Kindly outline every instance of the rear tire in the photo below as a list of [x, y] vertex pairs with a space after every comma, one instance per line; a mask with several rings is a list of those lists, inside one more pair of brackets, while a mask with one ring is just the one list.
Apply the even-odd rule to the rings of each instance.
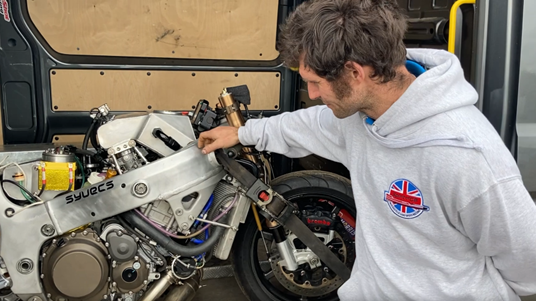
[[[255, 221], [253, 213], [249, 213], [246, 222], [241, 225], [236, 237], [231, 257], [236, 280], [244, 294], [252, 301], [289, 300], [299, 300], [299, 295], [294, 294], [280, 284], [277, 279], [267, 280], [266, 263], [261, 267], [260, 253], [266, 253], [262, 240]], [[281, 176], [270, 183], [271, 187], [289, 201], [298, 205], [305, 203], [309, 204], [316, 200], [324, 206], [328, 206], [325, 200], [329, 201], [340, 209], [346, 209], [354, 219], [356, 210], [350, 182], [347, 178], [328, 172], [314, 170], [294, 172]], [[330, 293], [318, 296], [310, 296], [306, 299], [319, 301], [338, 300], [336, 289]], [[350, 250], [347, 261], [347, 267], [353, 265], [355, 247], [353, 243], [354, 236], [348, 233], [344, 234], [352, 239], [346, 249]], [[266, 226], [263, 217], [259, 214], [264, 234]], [[276, 281], [275, 285], [270, 281]], [[339, 224], [341, 219], [337, 218]], [[257, 246], [261, 244], [262, 248]]]

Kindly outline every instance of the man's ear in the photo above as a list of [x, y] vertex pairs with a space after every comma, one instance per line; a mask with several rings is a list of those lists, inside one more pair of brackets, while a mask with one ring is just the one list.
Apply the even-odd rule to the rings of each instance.
[[350, 76], [351, 80], [360, 82], [364, 81], [365, 77], [365, 71], [363, 67], [359, 64], [355, 62], [349, 61], [347, 61], [344, 65], [344, 69], [347, 76]]

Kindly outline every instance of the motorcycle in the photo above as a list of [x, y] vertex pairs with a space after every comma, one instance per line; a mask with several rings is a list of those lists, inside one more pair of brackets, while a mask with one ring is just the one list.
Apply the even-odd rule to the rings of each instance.
[[355, 208], [349, 180], [336, 174], [320, 171], [297, 171], [275, 178], [269, 153], [240, 145], [205, 155], [196, 147], [199, 133], [222, 125], [243, 126], [248, 118], [263, 118], [248, 114], [249, 92], [246, 86], [224, 88], [214, 109], [207, 100], [200, 100], [193, 112], [152, 111], [140, 113], [113, 115], [106, 104], [89, 112], [92, 120], [81, 147], [70, 145], [53, 147], [43, 152], [41, 158], [24, 162], [12, 162], [1, 167], [0, 213], [4, 215], [0, 220], [0, 298], [5, 301], [28, 300], [34, 301], [99, 300], [145, 301], [150, 300], [191, 300], [199, 288], [205, 264], [211, 260], [231, 260], [235, 277], [244, 294], [251, 300], [337, 300], [336, 291], [349, 276], [355, 257]]

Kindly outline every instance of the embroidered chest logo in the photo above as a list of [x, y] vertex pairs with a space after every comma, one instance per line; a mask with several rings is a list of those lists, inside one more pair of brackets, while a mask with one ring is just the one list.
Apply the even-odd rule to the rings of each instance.
[[397, 179], [391, 183], [389, 190], [384, 192], [384, 200], [395, 215], [405, 219], [410, 219], [418, 217], [425, 211], [430, 211], [429, 207], [424, 205], [424, 200], [421, 191], [411, 181], [404, 179]]

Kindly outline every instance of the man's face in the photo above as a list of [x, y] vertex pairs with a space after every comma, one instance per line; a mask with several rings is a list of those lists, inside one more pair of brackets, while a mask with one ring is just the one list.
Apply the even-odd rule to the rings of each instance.
[[370, 107], [371, 99], [370, 94], [363, 84], [359, 85], [353, 83], [349, 75], [344, 75], [336, 81], [330, 82], [325, 79], [320, 77], [313, 71], [309, 68], [305, 68], [301, 59], [300, 64], [299, 73], [307, 85], [308, 93], [311, 100], [321, 100], [327, 107], [331, 109], [336, 117], [341, 119], [352, 115], [359, 111], [362, 111]]

